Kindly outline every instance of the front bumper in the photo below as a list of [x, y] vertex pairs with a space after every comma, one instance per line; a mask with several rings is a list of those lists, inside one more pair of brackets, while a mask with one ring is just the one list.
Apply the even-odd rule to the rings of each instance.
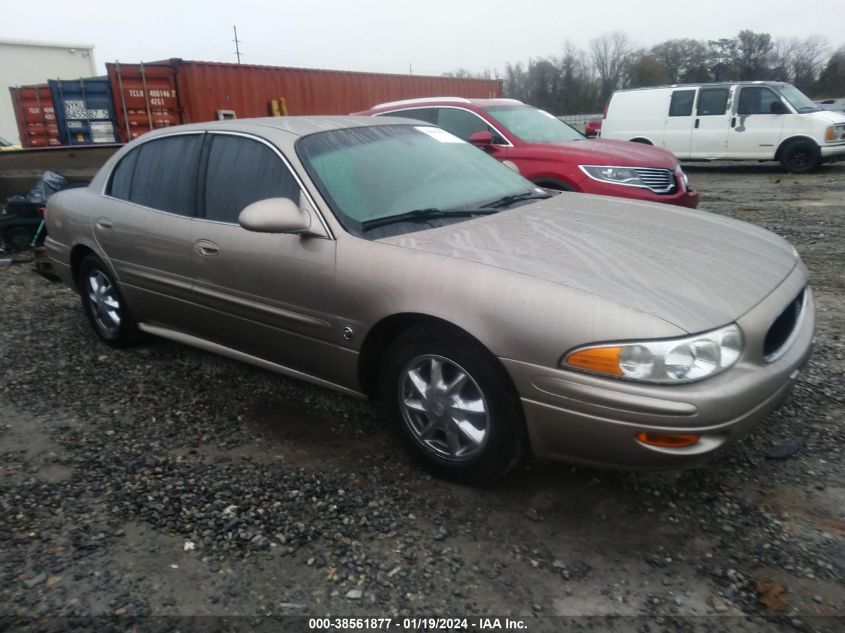
[[[766, 364], [762, 352], [762, 341], [769, 326], [806, 282], [803, 270], [796, 270], [772, 294], [737, 322], [744, 332], [746, 343], [742, 358], [731, 369], [712, 378], [686, 385], [649, 385], [501, 359], [520, 393], [532, 450], [537, 458], [633, 469], [669, 469], [687, 466], [708, 456], [746, 434], [788, 397], [801, 368], [810, 356], [815, 323], [815, 316], [811, 291], [795, 337], [779, 360]], [[636, 435], [643, 433], [679, 433], [701, 435], [699, 443], [683, 448], [660, 448], [640, 443]]]
[[820, 145], [821, 156], [825, 160], [840, 160], [845, 159], [845, 143], [839, 143], [835, 144]]

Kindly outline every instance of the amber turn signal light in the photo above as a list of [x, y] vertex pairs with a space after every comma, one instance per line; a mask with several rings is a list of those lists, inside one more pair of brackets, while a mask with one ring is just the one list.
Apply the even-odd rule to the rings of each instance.
[[638, 441], [644, 444], [664, 448], [681, 448], [695, 445], [701, 440], [701, 435], [685, 434], [667, 434], [647, 433], [643, 432], [636, 435]]
[[567, 357], [565, 361], [569, 366], [589, 371], [619, 376], [624, 375], [619, 365], [619, 356], [622, 348], [617, 346], [615, 347], [602, 347], [585, 349], [574, 352]]

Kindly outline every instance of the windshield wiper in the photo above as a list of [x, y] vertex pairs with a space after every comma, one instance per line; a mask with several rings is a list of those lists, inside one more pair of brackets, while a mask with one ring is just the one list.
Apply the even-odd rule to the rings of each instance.
[[524, 193], [507, 195], [485, 204], [480, 207], [483, 209], [498, 209], [512, 206], [513, 205], [518, 202], [532, 200], [546, 199], [552, 197], [552, 194], [548, 193], [541, 193], [534, 191], [530, 191]]
[[366, 220], [361, 223], [361, 226], [364, 231], [391, 224], [403, 222], [424, 222], [433, 219], [456, 217], [470, 217], [478, 215], [486, 215], [498, 212], [491, 208], [466, 210], [444, 210], [432, 207], [413, 210], [394, 215]]

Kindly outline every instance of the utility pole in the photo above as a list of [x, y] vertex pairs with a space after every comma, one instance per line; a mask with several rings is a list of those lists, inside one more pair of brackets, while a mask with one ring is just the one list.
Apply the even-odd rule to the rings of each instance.
[[239, 65], [241, 62], [241, 56], [240, 52], [239, 47], [240, 40], [238, 39], [237, 32], [237, 27], [233, 25], [234, 37], [234, 41], [236, 46], [236, 50], [237, 62]]
[[413, 75], [412, 63], [410, 61], [409, 64], [409, 75]]

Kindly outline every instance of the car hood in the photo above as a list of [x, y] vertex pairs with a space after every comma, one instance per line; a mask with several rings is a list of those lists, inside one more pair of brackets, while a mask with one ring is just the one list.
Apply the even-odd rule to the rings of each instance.
[[534, 143], [521, 145], [522, 149], [530, 149], [532, 154], [564, 155], [568, 161], [581, 164], [613, 166], [662, 168], [673, 170], [679, 165], [678, 160], [671, 152], [642, 143], [597, 138], [557, 143]]
[[798, 262], [797, 252], [787, 241], [757, 226], [708, 213], [606, 197], [564, 193], [551, 199], [488, 216], [427, 230], [381, 239], [380, 242], [505, 269], [530, 277], [601, 296], [611, 302], [648, 313], [689, 332], [699, 332], [733, 322], [756, 305], [785, 279]]
[[845, 123], [845, 112], [824, 110], [808, 113], [807, 115], [830, 124], [841, 124]]

